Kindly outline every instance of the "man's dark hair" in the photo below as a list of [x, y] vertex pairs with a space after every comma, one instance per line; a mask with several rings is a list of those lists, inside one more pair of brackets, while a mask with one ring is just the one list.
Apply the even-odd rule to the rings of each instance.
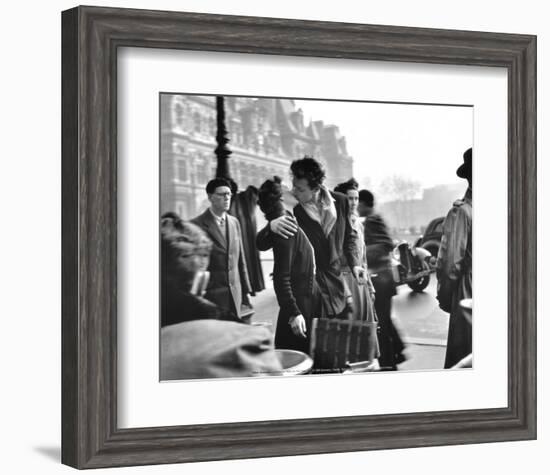
[[334, 189], [335, 192], [337, 192], [345, 194], [350, 190], [358, 190], [359, 187], [358, 182], [353, 178], [351, 178], [345, 182], [338, 184]]
[[299, 179], [306, 179], [310, 188], [314, 189], [319, 187], [323, 182], [325, 178], [325, 172], [321, 164], [313, 158], [309, 157], [305, 157], [301, 159], [293, 161], [290, 168], [294, 178]]
[[227, 179], [219, 177], [218, 177], [209, 181], [206, 186], [206, 190], [207, 194], [211, 194], [215, 192], [216, 188], [223, 186], [225, 186], [231, 189], [232, 189], [231, 185]]
[[374, 195], [368, 190], [364, 189], [359, 191], [359, 196], [358, 200], [363, 203], [367, 206], [372, 208], [373, 206], [374, 208]]

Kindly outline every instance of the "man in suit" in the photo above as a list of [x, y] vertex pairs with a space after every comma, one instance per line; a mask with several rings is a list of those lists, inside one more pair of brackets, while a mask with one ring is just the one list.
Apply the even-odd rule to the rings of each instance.
[[350, 319], [352, 311], [346, 298], [346, 290], [341, 271], [341, 254], [345, 256], [350, 268], [360, 283], [365, 283], [365, 272], [359, 261], [357, 243], [357, 234], [351, 225], [348, 200], [344, 194], [330, 192], [323, 183], [325, 178], [325, 172], [320, 163], [309, 156], [291, 163], [291, 170], [293, 181], [293, 193], [298, 202], [294, 209], [294, 217], [285, 215], [271, 221], [257, 236], [257, 245], [260, 250], [267, 250], [273, 246], [272, 232], [286, 238], [294, 235], [299, 227], [304, 231], [314, 250], [317, 282], [319, 287], [325, 316], [332, 318]]
[[204, 230], [213, 242], [208, 270], [210, 274], [210, 280], [206, 291], [205, 298], [217, 304], [221, 309], [233, 313], [237, 318], [241, 318], [241, 307], [243, 302], [249, 306], [248, 295], [251, 291], [243, 249], [242, 237], [240, 225], [237, 219], [227, 213], [230, 207], [232, 194], [229, 182], [222, 178], [216, 178], [207, 183], [206, 190], [210, 206], [206, 211], [191, 221]]

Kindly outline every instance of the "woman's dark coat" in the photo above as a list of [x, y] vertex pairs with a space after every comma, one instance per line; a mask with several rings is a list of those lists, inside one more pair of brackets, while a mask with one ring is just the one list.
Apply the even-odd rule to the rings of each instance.
[[[309, 353], [309, 337], [312, 319], [320, 316], [320, 303], [318, 290], [314, 275], [314, 256], [312, 247], [303, 231], [299, 229], [293, 237], [287, 239], [273, 235], [273, 250], [274, 260], [273, 279], [274, 287], [280, 309], [278, 316], [275, 337], [275, 348], [282, 348], [293, 349]], [[305, 317], [306, 325], [306, 334], [308, 338], [297, 336], [293, 333], [289, 323], [289, 319], [301, 314]]]

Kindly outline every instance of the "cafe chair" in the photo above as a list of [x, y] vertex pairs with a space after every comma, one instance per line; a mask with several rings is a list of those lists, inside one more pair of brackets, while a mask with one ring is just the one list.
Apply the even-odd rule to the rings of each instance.
[[377, 369], [376, 359], [377, 345], [377, 322], [368, 322], [320, 318], [314, 318], [312, 324], [310, 346], [310, 355], [313, 360], [313, 373], [334, 372], [351, 373], [373, 371]]

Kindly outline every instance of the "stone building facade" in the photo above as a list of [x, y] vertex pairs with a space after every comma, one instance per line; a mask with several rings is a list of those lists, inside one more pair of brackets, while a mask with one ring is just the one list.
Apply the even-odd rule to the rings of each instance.
[[[226, 123], [231, 153], [229, 164], [231, 175], [242, 191], [250, 185], [259, 187], [265, 179], [277, 175], [288, 182], [290, 162], [305, 155], [312, 156], [322, 162], [327, 172], [327, 185], [332, 188], [336, 184], [353, 176], [353, 159], [347, 152], [345, 139], [336, 125], [327, 125], [321, 120], [305, 124], [303, 114], [291, 99], [225, 97]], [[187, 220], [202, 212], [208, 205], [205, 190], [206, 183], [215, 176], [217, 163], [214, 151], [216, 147], [216, 113], [215, 96], [162, 94], [160, 110], [161, 116], [160, 135], [161, 159], [161, 212], [174, 211]]]

